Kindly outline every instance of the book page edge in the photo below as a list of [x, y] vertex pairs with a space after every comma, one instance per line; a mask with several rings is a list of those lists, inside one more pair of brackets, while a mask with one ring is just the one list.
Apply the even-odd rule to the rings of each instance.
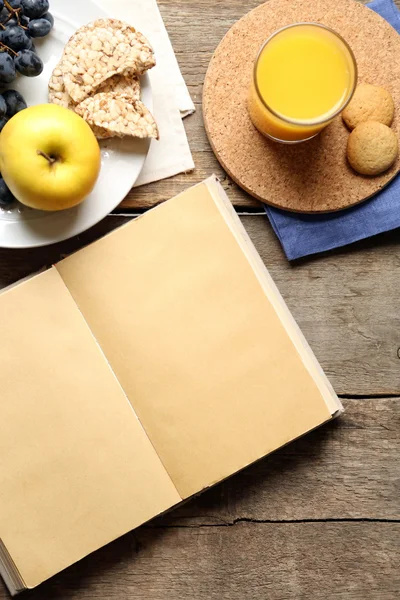
[[275, 309], [291, 340], [307, 369], [314, 380], [324, 400], [332, 418], [339, 416], [344, 409], [332, 386], [285, 302], [282, 296], [249, 236], [220, 182], [214, 174], [204, 182], [209, 189], [215, 203], [249, 262], [262, 288]]

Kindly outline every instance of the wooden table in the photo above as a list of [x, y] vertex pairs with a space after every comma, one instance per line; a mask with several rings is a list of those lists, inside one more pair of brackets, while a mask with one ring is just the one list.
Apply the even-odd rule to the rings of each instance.
[[[345, 415], [333, 424], [311, 434], [183, 506], [169, 516], [157, 520], [96, 553], [25, 597], [31, 600], [128, 600], [339, 600], [397, 600], [400, 596], [400, 249], [398, 231], [322, 256], [289, 265], [264, 215], [251, 213], [241, 219], [345, 406]], [[185, 121], [197, 171], [136, 190], [124, 203], [122, 212], [136, 212], [153, 200], [162, 201], [216, 171], [233, 201], [244, 211], [257, 211], [257, 205], [228, 180], [213, 157], [203, 129], [200, 103], [203, 78], [214, 47], [234, 21], [259, 3], [255, 0], [163, 0], [159, 3], [185, 77], [197, 106], [197, 113]], [[0, 286], [7, 285], [77, 249], [125, 222], [128, 216], [113, 215], [85, 235], [50, 248], [22, 251], [0, 250]], [[0, 600], [9, 596], [0, 582]]]

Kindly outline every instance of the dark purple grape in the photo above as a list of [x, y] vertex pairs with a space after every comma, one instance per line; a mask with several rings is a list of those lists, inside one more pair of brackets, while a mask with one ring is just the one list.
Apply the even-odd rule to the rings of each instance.
[[0, 133], [6, 124], [7, 124], [8, 120], [6, 117], [4, 117], [0, 119]]
[[15, 51], [18, 51], [27, 48], [29, 45], [29, 38], [23, 29], [17, 26], [12, 26], [7, 28], [3, 35], [3, 43]]
[[20, 93], [15, 90], [6, 90], [2, 95], [6, 104], [7, 109], [6, 114], [7, 118], [11, 118], [16, 114], [28, 107], [23, 97]]
[[48, 20], [50, 22], [52, 29], [54, 25], [54, 18], [52, 14], [51, 13], [47, 13], [41, 18]]
[[33, 38], [45, 37], [49, 34], [52, 27], [50, 23], [47, 19], [41, 18], [39, 19], [34, 19], [29, 22], [28, 29], [28, 34]]
[[7, 109], [7, 105], [5, 100], [1, 94], [0, 96], [0, 118], [2, 118], [6, 115]]
[[11, 7], [15, 9], [20, 8], [21, 4], [21, 0], [8, 0], [8, 4], [9, 3]]
[[18, 72], [28, 77], [35, 77], [41, 74], [44, 68], [43, 63], [39, 56], [34, 52], [30, 50], [21, 50], [15, 59], [15, 66]]
[[21, 6], [25, 15], [30, 18], [36, 19], [41, 17], [49, 11], [49, 0], [21, 0]]
[[[0, 179], [0, 206], [4, 208], [10, 206], [16, 200], [15, 198], [7, 186], [3, 178], [1, 176]], [[1, 126], [1, 120], [0, 122], [0, 128]]]
[[1, 12], [4, 8], [4, 0], [0, 0], [0, 10]]
[[7, 20], [7, 27], [17, 26], [19, 25], [18, 21], [16, 17], [12, 17], [8, 22]]
[[0, 54], [0, 83], [5, 84], [11, 83], [16, 77], [16, 72], [13, 58], [8, 54], [5, 51]]
[[36, 49], [33, 41], [32, 38], [29, 38], [29, 45], [26, 49], [26, 50], [30, 50], [34, 52], [36, 52]]
[[6, 9], [8, 8], [3, 7], [0, 11], [0, 22], [3, 23], [4, 23], [9, 16], [9, 11]]
[[30, 19], [28, 17], [24, 17], [26, 16], [20, 14], [19, 17], [20, 24], [25, 27], [27, 27], [29, 23]]

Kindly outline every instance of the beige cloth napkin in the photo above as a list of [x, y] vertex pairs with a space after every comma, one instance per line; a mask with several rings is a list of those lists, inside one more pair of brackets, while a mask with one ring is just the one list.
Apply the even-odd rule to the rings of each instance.
[[95, 0], [95, 3], [112, 17], [125, 21], [131, 24], [148, 38], [154, 49], [157, 61], [157, 66], [149, 72], [153, 92], [154, 114], [160, 129], [160, 140], [152, 142], [144, 167], [134, 187], [173, 176], [179, 173], [194, 169], [194, 164], [183, 124], [182, 118], [194, 112], [195, 108], [179, 68], [172, 46], [157, 5], [156, 0]]

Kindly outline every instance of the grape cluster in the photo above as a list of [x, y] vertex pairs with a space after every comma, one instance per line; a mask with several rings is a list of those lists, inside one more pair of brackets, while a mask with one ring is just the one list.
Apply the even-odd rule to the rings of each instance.
[[3, 209], [10, 207], [15, 201], [15, 199], [13, 195], [7, 186], [5, 182], [1, 176], [0, 177], [0, 208], [5, 208]]
[[[22, 95], [18, 91], [9, 89], [0, 94], [0, 131], [2, 130], [9, 119], [19, 112], [28, 107]], [[8, 208], [15, 200], [15, 199], [2, 178], [0, 173], [0, 208]]]
[[53, 16], [49, 13], [49, 0], [0, 0], [0, 85], [7, 85], [13, 82], [18, 73], [30, 77], [39, 76], [43, 70], [43, 64], [36, 52], [33, 40], [48, 35], [54, 24]]
[[[43, 64], [36, 52], [33, 39], [47, 36], [54, 25], [54, 20], [49, 11], [49, 0], [0, 0], [0, 88], [12, 83], [19, 74], [30, 77], [34, 77], [41, 74], [43, 70]], [[0, 94], [0, 133], [10, 118], [28, 106], [20, 93], [15, 90], [9, 89]], [[0, 207], [5, 208], [11, 205], [15, 199], [0, 174]]]

